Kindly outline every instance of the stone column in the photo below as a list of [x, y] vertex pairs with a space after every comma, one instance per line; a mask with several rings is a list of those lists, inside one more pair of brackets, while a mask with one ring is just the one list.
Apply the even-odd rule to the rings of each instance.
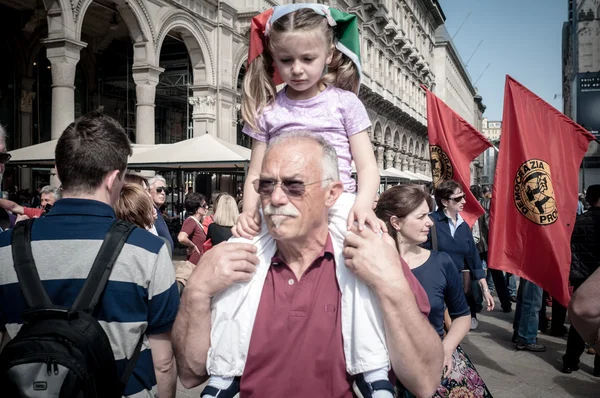
[[203, 86], [191, 86], [193, 96], [189, 98], [189, 104], [193, 106], [192, 118], [193, 122], [193, 137], [197, 137], [207, 133], [217, 136], [216, 113], [216, 89]]
[[378, 168], [381, 170], [383, 169], [384, 164], [384, 147], [382, 146], [378, 146], [377, 149], [377, 156], [376, 156]]
[[394, 165], [393, 167], [399, 170], [403, 169], [402, 168], [402, 154], [398, 152], [399, 153], [396, 153], [394, 161]]
[[387, 149], [385, 152], [385, 169], [392, 167], [393, 167], [394, 153], [395, 152], [391, 149]]
[[402, 154], [401, 170], [404, 171], [408, 170], [408, 155], [404, 154], [403, 156]]
[[[19, 144], [21, 148], [22, 148], [32, 145], [32, 133], [33, 123], [32, 116], [33, 104], [36, 94], [32, 89], [36, 81], [32, 78], [22, 78], [21, 85], [21, 94], [19, 112], [20, 110], [20, 124], [21, 128]], [[32, 188], [31, 183], [32, 172], [30, 168], [20, 168], [20, 187], [23, 189], [28, 188]]]
[[47, 47], [47, 57], [51, 63], [52, 86], [51, 135], [51, 139], [58, 139], [64, 130], [70, 123], [74, 121], [74, 98], [76, 65], [80, 58], [80, 50], [88, 45], [84, 42], [63, 38], [57, 39], [45, 39], [41, 41]]
[[133, 78], [136, 85], [136, 144], [155, 144], [155, 105], [156, 87], [159, 81], [159, 76], [165, 69], [149, 65], [141, 65], [132, 67]]
[[408, 171], [413, 172], [414, 172], [414, 159], [412, 155], [409, 155], [408, 158]]

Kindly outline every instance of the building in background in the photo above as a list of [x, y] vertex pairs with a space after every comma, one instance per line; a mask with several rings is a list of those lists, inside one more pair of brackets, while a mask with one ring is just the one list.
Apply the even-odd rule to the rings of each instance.
[[[564, 113], [590, 131], [598, 138], [600, 138], [600, 0], [568, 0], [568, 21], [563, 24], [563, 99]], [[600, 183], [600, 145], [596, 142], [591, 142], [582, 164], [580, 175], [580, 191], [589, 185]]]
[[[58, 138], [66, 126], [80, 115], [93, 110], [101, 110], [121, 122], [133, 143], [148, 144], [171, 143], [208, 133], [230, 142], [247, 146], [251, 143], [241, 132], [240, 114], [241, 86], [245, 72], [251, 18], [269, 7], [294, 2], [290, 0], [23, 0], [0, 0], [0, 31], [5, 39], [0, 44], [5, 61], [0, 65], [0, 123], [7, 126], [9, 148], [15, 149]], [[435, 80], [432, 63], [435, 30], [444, 23], [445, 17], [436, 0], [388, 0], [363, 2], [358, 0], [320, 1], [358, 15], [362, 39], [361, 47], [364, 77], [359, 96], [366, 106], [373, 125], [369, 132], [380, 168], [394, 167], [426, 174], [430, 170], [426, 128], [426, 100], [420, 84], [431, 88]], [[38, 187], [49, 182], [49, 171], [13, 170], [5, 181], [23, 187]]]
[[[493, 148], [488, 148], [483, 154], [483, 162], [482, 179], [481, 183], [484, 185], [493, 184], [497, 160], [497, 151]], [[482, 132], [487, 139], [498, 148], [502, 130], [502, 121], [488, 121], [488, 118], [483, 118], [482, 125]]]
[[[464, 63], [445, 26], [441, 25], [437, 28], [435, 33], [434, 60], [435, 84], [432, 91], [453, 110], [478, 130], [482, 131], [483, 115], [485, 109], [482, 99], [473, 85], [469, 74]], [[481, 156], [471, 163], [471, 184], [480, 184], [482, 180], [483, 157]]]

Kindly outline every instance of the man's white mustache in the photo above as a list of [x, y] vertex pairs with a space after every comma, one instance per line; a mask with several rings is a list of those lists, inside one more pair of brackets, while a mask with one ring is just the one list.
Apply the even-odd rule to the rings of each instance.
[[299, 212], [294, 206], [289, 204], [285, 206], [280, 207], [276, 207], [270, 204], [268, 204], [263, 210], [264, 216], [271, 216], [280, 215], [284, 216], [297, 217], [299, 216]]

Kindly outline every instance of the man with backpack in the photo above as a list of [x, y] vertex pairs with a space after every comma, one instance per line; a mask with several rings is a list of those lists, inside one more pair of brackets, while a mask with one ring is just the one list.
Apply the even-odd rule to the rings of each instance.
[[179, 306], [179, 297], [168, 247], [162, 240], [146, 231], [116, 219], [112, 206], [118, 200], [123, 184], [131, 145], [122, 127], [113, 119], [97, 112], [81, 117], [67, 127], [56, 145], [56, 169], [62, 184], [63, 199], [59, 200], [45, 217], [18, 223], [13, 230], [0, 234], [0, 342], [5, 335], [11, 340], [0, 350], [0, 383], [3, 397], [63, 396], [92, 397], [175, 397], [177, 374], [170, 340], [171, 328]]

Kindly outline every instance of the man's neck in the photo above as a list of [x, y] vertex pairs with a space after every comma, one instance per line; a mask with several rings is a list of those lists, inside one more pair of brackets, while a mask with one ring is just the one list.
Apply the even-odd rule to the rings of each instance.
[[280, 255], [287, 265], [294, 273], [299, 281], [306, 270], [307, 270], [323, 250], [326, 244], [329, 235], [327, 224], [323, 228], [314, 234], [301, 240], [294, 240], [277, 242], [277, 248]]
[[93, 200], [101, 202], [106, 204], [112, 207], [112, 205], [110, 202], [110, 198], [105, 191], [98, 190], [93, 193], [72, 192], [68, 191], [63, 191], [62, 195], [62, 199], [82, 199]]

